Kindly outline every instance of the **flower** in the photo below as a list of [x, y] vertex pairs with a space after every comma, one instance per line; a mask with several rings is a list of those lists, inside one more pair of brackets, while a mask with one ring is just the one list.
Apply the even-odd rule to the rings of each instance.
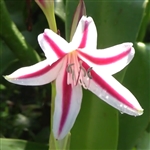
[[96, 50], [97, 44], [97, 31], [94, 22], [92, 18], [83, 16], [79, 22], [75, 33], [73, 37], [71, 42], [69, 43], [61, 37], [49, 29], [45, 29], [44, 33], [40, 34], [38, 37], [38, 41], [41, 47], [44, 52], [47, 59], [32, 66], [26, 67], [19, 69], [13, 73], [5, 77], [7, 80], [13, 83], [23, 85], [41, 85], [46, 84], [56, 79], [56, 90], [55, 107], [53, 121], [53, 132], [56, 139], [60, 139], [64, 138], [66, 134], [70, 131], [75, 121], [80, 109], [82, 98], [82, 87], [89, 90], [106, 102], [120, 111], [126, 113], [130, 115], [137, 116], [142, 114], [143, 110], [138, 102], [131, 92], [119, 83], [112, 75], [121, 70], [131, 61], [134, 56], [135, 51], [131, 43], [125, 43], [101, 50]]

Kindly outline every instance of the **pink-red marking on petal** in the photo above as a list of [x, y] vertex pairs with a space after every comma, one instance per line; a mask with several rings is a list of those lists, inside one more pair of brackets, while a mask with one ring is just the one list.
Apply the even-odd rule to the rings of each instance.
[[79, 47], [80, 48], [84, 48], [86, 45], [88, 33], [88, 27], [90, 23], [91, 22], [85, 21], [83, 34], [82, 37]]
[[47, 65], [42, 68], [41, 69], [36, 71], [37, 72], [34, 72], [27, 74], [17, 77], [17, 79], [22, 79], [35, 77], [40, 76], [46, 73], [52, 69], [58, 64], [60, 60], [58, 60], [58, 61], [54, 63], [50, 66], [51, 65]]
[[63, 52], [60, 48], [59, 46], [58, 48], [58, 45], [45, 33], [43, 34], [44, 38], [53, 50], [58, 57], [63, 57], [66, 53]]
[[129, 48], [129, 49], [117, 55], [111, 57], [103, 58], [91, 56], [87, 54], [80, 51], [78, 51], [79, 54], [92, 62], [98, 65], [107, 65], [113, 63], [114, 63], [120, 60], [126, 56], [131, 52], [131, 48]]
[[[96, 73], [95, 72], [94, 70], [91, 70], [92, 81], [93, 79], [95, 83], [96, 82], [99, 86], [105, 90], [112, 96], [122, 103], [133, 109], [135, 109], [135, 107], [124, 97], [113, 88], [113, 87], [108, 84], [110, 83], [108, 83], [100, 76]], [[84, 61], [82, 64], [85, 69], [87, 70], [89, 67]]]
[[67, 73], [65, 70], [64, 74], [62, 86], [63, 86], [62, 89], [63, 89], [62, 94], [62, 113], [60, 123], [58, 134], [60, 135], [64, 126], [65, 122], [66, 121], [70, 106], [71, 100], [72, 91], [72, 87], [70, 83], [68, 86], [67, 81]]

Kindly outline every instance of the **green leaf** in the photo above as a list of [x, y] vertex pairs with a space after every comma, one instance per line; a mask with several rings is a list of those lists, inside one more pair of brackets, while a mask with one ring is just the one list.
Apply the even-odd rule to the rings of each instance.
[[55, 5], [55, 12], [64, 22], [66, 17], [65, 10], [64, 1], [63, 0], [59, 0], [58, 3], [56, 0]]
[[138, 140], [138, 144], [136, 145], [137, 149], [138, 150], [146, 150], [150, 149], [150, 133], [149, 133], [145, 131], [144, 132], [140, 138]]
[[1, 150], [48, 150], [48, 145], [44, 144], [40, 144], [26, 141], [25, 140], [11, 139], [6, 139], [0, 138], [0, 144]]
[[[142, 7], [144, 0], [138, 1], [134, 0], [130, 1], [118, 1], [114, 0], [110, 1], [110, 0], [101, 1], [97, 0], [93, 1], [85, 0], [85, 3], [87, 12], [87, 16], [91, 16], [93, 18], [97, 28], [98, 34], [98, 39], [97, 43], [99, 48], [104, 48], [118, 44], [124, 42], [133, 42], [135, 41], [142, 17], [144, 7]], [[73, 130], [71, 131], [72, 135], [71, 140], [71, 149], [86, 149], [84, 148], [91, 149], [117, 149], [118, 131], [118, 118], [117, 111], [100, 100], [92, 94], [86, 91], [84, 94], [82, 107]], [[69, 42], [70, 34], [70, 28], [74, 12], [78, 3], [77, 1], [68, 1], [66, 3], [66, 37]], [[124, 72], [122, 72], [116, 77], [123, 80]]]
[[0, 29], [3, 29], [1, 30], [0, 31], [0, 37], [7, 45], [13, 52], [16, 56], [23, 64], [30, 65], [39, 61], [40, 59], [39, 55], [37, 53], [32, 47], [27, 44], [25, 40], [23, 35], [20, 32], [14, 23], [11, 19], [9, 13], [6, 8], [5, 3], [3, 0], [0, 0], [0, 8], [1, 20]]
[[124, 85], [129, 88], [129, 89], [137, 98], [144, 110], [144, 114], [142, 116], [138, 117], [133, 117], [125, 115], [121, 115], [120, 118], [120, 127], [119, 134], [120, 132], [119, 144], [118, 149], [130, 149], [134, 146], [136, 142], [148, 125], [148, 124], [150, 120], [150, 44], [148, 45], [149, 44], [146, 45], [142, 43], [138, 43], [136, 46], [136, 54], [131, 64], [128, 68], [124, 81]]
[[14, 64], [15, 61], [16, 63], [16, 57], [14, 55], [3, 41], [0, 40], [0, 60], [1, 58], [0, 65], [0, 76], [2, 76], [4, 72], [7, 68], [13, 64]]

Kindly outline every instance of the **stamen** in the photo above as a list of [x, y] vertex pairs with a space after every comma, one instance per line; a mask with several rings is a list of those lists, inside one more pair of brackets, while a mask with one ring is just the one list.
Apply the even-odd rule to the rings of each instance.
[[88, 78], [89, 76], [89, 79], [92, 79], [91, 73], [92, 67], [90, 67], [89, 69], [88, 67], [87, 74]]
[[76, 85], [78, 84], [79, 76], [80, 78], [81, 68], [78, 69], [80, 69], [78, 73], [78, 77], [77, 78], [75, 86]]
[[73, 69], [72, 74], [72, 79], [75, 80], [75, 73]]
[[84, 67], [82, 65], [82, 61], [79, 61], [81, 71], [82, 70], [84, 74], [83, 76], [85, 77], [86, 75], [86, 71]]
[[71, 64], [69, 64], [66, 69], [67, 72], [69, 73], [73, 73], [72, 66], [75, 64], [73, 63]]
[[[71, 82], [72, 86], [76, 86], [78, 84], [82, 85], [85, 89], [89, 89], [88, 88], [90, 84], [90, 79], [92, 79], [91, 70], [92, 72], [92, 67], [90, 67], [86, 70], [82, 65], [82, 61], [81, 60], [77, 62], [79, 63], [72, 63], [67, 65], [66, 70], [69, 74], [68, 75], [68, 81], [69, 85]], [[84, 82], [84, 80], [86, 80], [87, 78], [87, 81]], [[80, 68], [75, 68], [78, 67]], [[76, 62], [75, 60], [74, 62]]]

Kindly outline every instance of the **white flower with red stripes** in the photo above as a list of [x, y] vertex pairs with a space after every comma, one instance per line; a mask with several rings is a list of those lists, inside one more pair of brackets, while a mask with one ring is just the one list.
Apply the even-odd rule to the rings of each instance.
[[75, 33], [70, 43], [49, 29], [45, 29], [43, 33], [38, 36], [38, 41], [47, 59], [32, 66], [24, 67], [19, 69], [13, 73], [4, 77], [9, 81], [16, 84], [23, 85], [29, 85], [33, 86], [46, 84], [56, 80], [56, 90], [55, 107], [53, 119], [53, 132], [56, 139], [60, 139], [64, 138], [66, 134], [70, 131], [73, 125], [80, 110], [82, 99], [82, 87], [89, 90], [107, 103], [124, 113], [135, 116], [141, 115], [143, 112], [143, 110], [138, 102], [131, 92], [119, 83], [112, 75], [118, 72], [124, 68], [131, 61], [134, 56], [135, 51], [131, 43], [125, 43], [121, 44], [108, 48], [100, 50], [97, 49], [97, 32], [94, 21], [91, 17], [87, 17], [83, 16], [79, 22]]

